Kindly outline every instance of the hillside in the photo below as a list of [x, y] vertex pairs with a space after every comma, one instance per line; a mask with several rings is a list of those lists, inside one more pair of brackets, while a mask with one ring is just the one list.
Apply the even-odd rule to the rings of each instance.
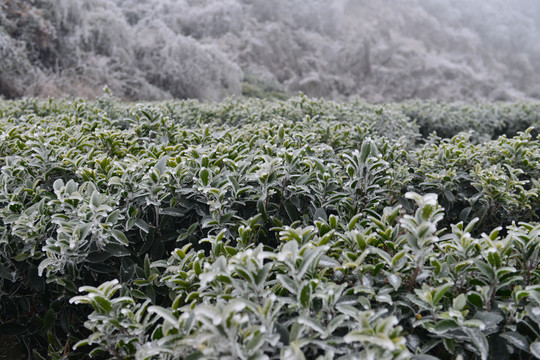
[[540, 5], [533, 0], [508, 1], [496, 0], [478, 2], [434, 0], [397, 0], [388, 5], [366, 0], [313, 1], [217, 0], [91, 0], [0, 0], [0, 95], [8, 99], [26, 96], [80, 96], [90, 98], [101, 95], [103, 86], [107, 84], [117, 96], [129, 100], [150, 100], [176, 98], [193, 98], [215, 100], [231, 95], [266, 96], [283, 96], [301, 91], [311, 96], [342, 100], [355, 96], [371, 101], [399, 101], [413, 98], [442, 100], [510, 100], [540, 98]]

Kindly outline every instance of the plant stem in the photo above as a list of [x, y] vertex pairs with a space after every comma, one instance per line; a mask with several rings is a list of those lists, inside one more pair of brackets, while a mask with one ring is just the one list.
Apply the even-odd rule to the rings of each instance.
[[416, 279], [419, 273], [420, 269], [420, 265], [418, 263], [417, 267], [416, 267], [410, 282], [409, 285], [408, 290], [410, 293], [413, 289], [416, 281]]
[[160, 237], [161, 234], [160, 223], [159, 210], [159, 206], [156, 205], [155, 208], [155, 224], [157, 232]]

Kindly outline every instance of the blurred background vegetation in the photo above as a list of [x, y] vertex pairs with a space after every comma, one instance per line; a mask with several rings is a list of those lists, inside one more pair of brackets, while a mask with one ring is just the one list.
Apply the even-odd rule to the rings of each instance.
[[464, 0], [398, 0], [387, 3], [365, 0], [151, 0], [0, 0], [0, 97], [9, 98], [28, 96], [75, 96], [89, 98], [101, 95], [103, 86], [108, 85], [115, 95], [126, 100], [155, 100], [177, 98], [216, 100], [232, 95], [283, 98], [300, 91], [310, 96], [341, 100], [356, 96], [375, 102], [411, 99], [460, 100], [510, 100], [540, 98], [540, 4], [533, 0], [471, 2]]

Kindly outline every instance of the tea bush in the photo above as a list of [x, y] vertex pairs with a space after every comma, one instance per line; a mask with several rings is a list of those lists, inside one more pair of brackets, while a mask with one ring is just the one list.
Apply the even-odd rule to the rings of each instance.
[[[411, 118], [411, 104], [370, 105], [359, 102], [341, 104], [299, 96], [285, 101], [235, 100], [214, 104], [191, 101], [124, 105], [108, 95], [96, 101], [31, 99], [0, 102], [0, 284], [0, 333], [25, 344], [35, 358], [72, 359], [93, 357], [116, 359], [451, 359], [528, 358], [540, 356], [540, 289], [539, 285], [540, 146], [531, 124], [538, 115], [532, 111], [518, 122], [507, 120], [538, 104], [494, 104], [470, 105], [474, 113], [506, 114], [498, 119], [518, 134], [493, 138], [495, 130], [473, 135], [464, 132], [448, 138], [422, 136], [425, 126], [439, 127], [436, 121], [417, 125]], [[473, 118], [454, 118], [461, 130], [468, 130]], [[503, 129], [488, 123], [485, 129]]]
[[474, 105], [463, 103], [440, 103], [425, 101], [423, 102], [409, 102], [397, 105], [410, 119], [416, 121], [420, 128], [420, 132], [425, 136], [435, 132], [442, 137], [449, 138], [467, 130], [474, 130], [473, 138], [477, 141], [493, 139], [501, 135], [514, 136], [520, 132], [532, 126], [536, 127], [540, 126], [540, 104], [536, 102], [508, 103], [479, 103]]

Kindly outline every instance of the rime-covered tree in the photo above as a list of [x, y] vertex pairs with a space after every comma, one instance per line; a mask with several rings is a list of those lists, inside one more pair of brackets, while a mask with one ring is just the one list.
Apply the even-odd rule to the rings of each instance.
[[276, 91], [293, 93], [301, 90], [308, 95], [344, 99], [356, 95], [372, 101], [430, 98], [442, 100], [462, 100], [540, 98], [540, 4], [533, 0], [471, 2], [464, 0], [396, 0], [391, 6], [366, 0], [96, 0], [0, 0], [0, 51], [3, 57], [0, 79], [0, 94], [7, 97], [30, 95], [54, 95], [97, 96], [106, 83], [117, 96], [128, 99], [198, 98], [214, 100], [243, 91], [261, 96]]

